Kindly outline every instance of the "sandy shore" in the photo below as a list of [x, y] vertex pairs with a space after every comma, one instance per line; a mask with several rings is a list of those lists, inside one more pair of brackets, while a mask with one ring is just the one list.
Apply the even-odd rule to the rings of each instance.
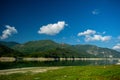
[[16, 73], [24, 73], [28, 72], [35, 73], [40, 73], [45, 72], [50, 70], [54, 70], [59, 69], [64, 67], [29, 67], [27, 68], [20, 68], [12, 69], [0, 70], [0, 75], [6, 75]]

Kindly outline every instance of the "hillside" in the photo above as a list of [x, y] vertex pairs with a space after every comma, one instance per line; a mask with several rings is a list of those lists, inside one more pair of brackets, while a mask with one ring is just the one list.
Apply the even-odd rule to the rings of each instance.
[[8, 47], [12, 47], [19, 44], [21, 43], [14, 42], [10, 42], [0, 41], [0, 44], [4, 45]]
[[20, 44], [13, 47], [13, 49], [17, 50], [24, 53], [29, 53], [42, 52], [56, 48], [60, 45], [50, 40], [42, 40], [40, 41], [30, 41], [24, 44]]
[[120, 57], [120, 52], [118, 52], [114, 50], [106, 48], [103, 48], [92, 45], [74, 45], [64, 44], [60, 44], [50, 40], [40, 40], [38, 41], [30, 41], [24, 44], [20, 44], [13, 47], [12, 48], [21, 52], [25, 54], [27, 55], [25, 56], [40, 57], [42, 56], [43, 57]]
[[22, 53], [21, 53], [17, 51], [7, 47], [1, 44], [0, 45], [0, 57], [7, 57], [5, 56], [9, 57], [13, 57], [22, 56]]
[[110, 49], [106, 48], [98, 47], [94, 45], [76, 45], [75, 44], [74, 49], [79, 52], [84, 51], [89, 54], [99, 57], [120, 57], [120, 52]]
[[38, 41], [30, 41], [26, 43], [22, 44], [20, 44], [16, 42], [7, 42], [1, 41], [0, 44], [0, 56], [19, 56], [34, 57], [120, 57], [120, 52], [118, 52], [114, 50], [111, 49], [98, 47], [94, 45], [75, 45], [63, 44], [57, 43], [51, 40], [40, 40]]

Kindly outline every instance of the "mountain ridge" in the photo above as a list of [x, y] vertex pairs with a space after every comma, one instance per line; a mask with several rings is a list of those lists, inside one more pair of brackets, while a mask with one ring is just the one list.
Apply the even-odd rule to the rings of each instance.
[[118, 52], [114, 50], [107, 48], [97, 47], [99, 46], [86, 44], [85, 45], [77, 44], [78, 45], [73, 45], [62, 43], [62, 44], [55, 42], [51, 40], [39, 40], [37, 41], [30, 41], [23, 44], [16, 44], [16, 45], [9, 47], [11, 48], [25, 54], [25, 56], [34, 57], [120, 57], [120, 52]]
[[20, 44], [20, 43], [12, 41], [8, 42], [2, 41], [0, 41], [0, 44], [4, 45], [11, 48], [12, 47], [16, 45]]

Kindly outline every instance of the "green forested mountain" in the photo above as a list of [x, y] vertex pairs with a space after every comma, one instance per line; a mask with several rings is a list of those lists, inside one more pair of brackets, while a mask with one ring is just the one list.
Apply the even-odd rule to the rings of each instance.
[[1, 44], [0, 45], [0, 57], [7, 57], [5, 56], [9, 57], [13, 57], [22, 56], [22, 53], [19, 52], [12, 49]]
[[26, 54], [26, 56], [38, 57], [42, 56], [43, 57], [120, 57], [120, 52], [118, 52], [114, 50], [111, 49], [98, 47], [94, 45], [75, 45], [63, 44], [57, 43], [53, 41], [49, 40], [40, 40], [38, 41], [31, 41], [24, 44], [20, 44], [13, 47], [13, 49], [17, 50], [25, 54]]
[[98, 57], [120, 57], [120, 52], [116, 51], [111, 49], [98, 47], [94, 45], [76, 45], [74, 46], [77, 52], [78, 51], [79, 52], [84, 51], [89, 54], [94, 55]]
[[[3, 57], [3, 55], [6, 56], [20, 56], [35, 57], [120, 57], [120, 52], [118, 52], [114, 50], [111, 49], [98, 47], [94, 45], [71, 45], [62, 43], [61, 45], [61, 43], [57, 43], [53, 41], [49, 40], [41, 40], [37, 41], [30, 41], [26, 43], [22, 44], [21, 44], [14, 42], [13, 43], [9, 42], [1, 42], [5, 44], [0, 45], [0, 55], [1, 53]], [[21, 54], [17, 54], [20, 52], [21, 52]]]
[[24, 53], [29, 53], [27, 54], [31, 53], [42, 52], [46, 51], [57, 48], [59, 45], [59, 44], [54, 42], [50, 40], [42, 40], [38, 41], [30, 41], [26, 43], [17, 45], [12, 48], [14, 49]]

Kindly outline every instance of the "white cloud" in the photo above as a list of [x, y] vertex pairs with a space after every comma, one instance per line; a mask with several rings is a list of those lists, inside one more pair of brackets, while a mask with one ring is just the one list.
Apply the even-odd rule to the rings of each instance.
[[93, 15], [97, 15], [101, 12], [97, 9], [94, 9], [92, 12]]
[[111, 36], [103, 36], [96, 33], [100, 33], [98, 32], [94, 31], [96, 30], [91, 30], [89, 29], [83, 32], [78, 33], [78, 36], [85, 36], [85, 40], [86, 42], [93, 41], [103, 41], [101, 42], [109, 41], [111, 38]]
[[93, 34], [97, 33], [96, 32], [96, 31], [88, 29], [89, 30], [87, 30], [83, 32], [78, 33], [78, 36], [85, 36]]
[[120, 43], [116, 44], [115, 47], [114, 45], [112, 49], [119, 51], [120, 51]]
[[65, 24], [65, 21], [58, 21], [58, 22], [53, 24], [49, 24], [45, 26], [42, 26], [38, 32], [40, 34], [54, 35], [58, 34], [61, 30], [63, 30], [66, 25], [67, 27], [67, 24]]
[[106, 36], [98, 35], [95, 35], [91, 36], [86, 36], [85, 39], [86, 42], [93, 41], [103, 41], [101, 42], [109, 41], [111, 38], [111, 36]]
[[0, 35], [0, 39], [5, 39], [12, 35], [13, 34], [17, 33], [17, 29], [16, 31], [15, 27], [11, 27], [10, 25], [7, 25], [4, 27], [8, 28], [3, 31], [1, 37]]

